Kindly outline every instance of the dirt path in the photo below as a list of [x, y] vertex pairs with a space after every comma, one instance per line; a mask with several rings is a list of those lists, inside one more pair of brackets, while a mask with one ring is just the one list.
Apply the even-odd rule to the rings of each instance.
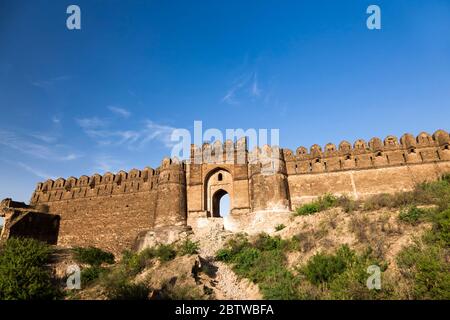
[[210, 267], [214, 270], [214, 275], [215, 285], [214, 290], [217, 299], [233, 300], [262, 299], [258, 286], [245, 279], [239, 279], [237, 275], [232, 270], [230, 266], [220, 261], [214, 259], [216, 252], [224, 246], [227, 240], [232, 234], [220, 228], [215, 228], [207, 233], [199, 233], [195, 235], [195, 239], [201, 244], [199, 255], [205, 259]]

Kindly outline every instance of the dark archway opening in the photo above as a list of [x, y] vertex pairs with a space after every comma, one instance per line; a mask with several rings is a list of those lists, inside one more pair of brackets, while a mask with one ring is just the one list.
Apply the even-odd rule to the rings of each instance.
[[229, 195], [225, 190], [221, 189], [217, 191], [213, 194], [212, 201], [212, 216], [215, 217], [222, 217], [228, 214], [229, 212], [229, 207], [230, 199]]

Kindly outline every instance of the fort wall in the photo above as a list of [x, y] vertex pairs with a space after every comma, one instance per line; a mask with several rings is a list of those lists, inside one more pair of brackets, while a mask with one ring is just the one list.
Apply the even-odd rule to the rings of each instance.
[[[309, 150], [303, 147], [292, 150], [266, 146], [248, 152], [245, 138], [234, 143], [230, 141], [191, 147], [191, 161], [183, 162], [166, 158], [157, 169], [146, 168], [142, 171], [134, 169], [129, 172], [107, 173], [102, 176], [97, 174], [75, 178], [51, 180], [38, 184], [29, 204], [35, 206], [45, 206], [50, 214], [57, 214], [61, 216], [58, 245], [67, 246], [96, 246], [119, 254], [123, 249], [131, 248], [136, 237], [145, 230], [175, 226], [192, 225], [209, 218], [217, 216], [217, 203], [225, 192], [230, 195], [230, 221], [237, 229], [241, 225], [252, 226], [255, 219], [265, 219], [275, 212], [286, 213], [300, 205], [326, 193], [344, 194], [357, 198], [379, 193], [403, 191], [412, 189], [416, 183], [436, 179], [443, 174], [450, 172], [450, 135], [442, 129], [431, 135], [423, 132], [416, 137], [406, 133], [399, 139], [391, 135], [383, 140], [374, 137], [367, 143], [363, 140], [357, 140], [353, 145], [345, 141], [336, 146], [330, 143], [323, 148], [314, 144]], [[259, 161], [261, 152], [269, 154], [276, 164], [271, 175], [266, 172], [266, 163]]]
[[368, 144], [363, 140], [358, 140], [352, 145], [346, 141], [341, 142], [338, 148], [333, 144], [327, 144], [322, 152], [321, 146], [313, 145], [309, 151], [303, 147], [298, 147], [295, 153], [288, 149], [283, 150], [288, 175], [289, 191], [293, 208], [299, 205], [325, 193], [345, 194], [358, 198], [378, 193], [389, 193], [413, 189], [415, 184], [426, 181], [435, 180], [444, 173], [450, 172], [450, 152], [449, 147], [450, 141], [449, 134], [442, 130], [437, 130], [433, 136], [423, 132], [416, 137], [406, 134], [401, 137], [400, 141], [394, 136], [388, 136], [383, 141], [378, 138], [371, 139]]
[[67, 179], [60, 178], [55, 181], [49, 180], [38, 184], [29, 203], [34, 206], [45, 206], [47, 211], [61, 216], [58, 245], [65, 246], [94, 246], [105, 249], [118, 254], [124, 249], [131, 248], [138, 234], [157, 226], [171, 225], [180, 221], [185, 223], [186, 209], [185, 177], [182, 163], [174, 163], [169, 159], [164, 159], [161, 167], [156, 170], [148, 167], [141, 171], [134, 169], [129, 172], [121, 171], [116, 174], [108, 173], [103, 175], [95, 174], [91, 177], [85, 176], [78, 178], [71, 177]]

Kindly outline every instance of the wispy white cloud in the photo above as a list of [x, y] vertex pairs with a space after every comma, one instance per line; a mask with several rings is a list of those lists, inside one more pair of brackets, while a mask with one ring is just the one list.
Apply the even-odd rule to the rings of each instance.
[[44, 89], [48, 89], [61, 82], [66, 81], [71, 79], [71, 76], [67, 75], [61, 75], [63, 76], [59, 76], [44, 80], [39, 80], [31, 81], [31, 84], [36, 87], [38, 87]]
[[109, 124], [107, 120], [96, 117], [91, 117], [93, 118], [87, 118], [75, 119], [79, 126], [85, 130], [95, 130], [100, 128], [105, 127]]
[[261, 89], [259, 88], [258, 81], [258, 77], [256, 72], [255, 71], [253, 78], [253, 80], [250, 93], [251, 93], [251, 96], [255, 97], [259, 97], [261, 94]]
[[103, 174], [107, 172], [116, 172], [123, 168], [124, 167], [124, 163], [122, 161], [115, 158], [109, 155], [99, 155], [101, 156], [96, 156], [94, 160], [95, 164], [93, 170], [95, 172], [99, 172], [97, 173]]
[[171, 141], [171, 136], [173, 132], [176, 128], [166, 125], [159, 124], [149, 120], [147, 120], [146, 123], [145, 128], [143, 131], [143, 143], [145, 143], [152, 140], [156, 140], [162, 142], [166, 147], [170, 148], [174, 146], [175, 142]]
[[132, 113], [123, 108], [115, 106], [108, 106], [108, 109], [112, 112], [124, 118], [128, 118], [131, 114]]
[[57, 137], [52, 135], [41, 133], [33, 133], [29, 135], [31, 136], [46, 143], [53, 143], [57, 141]]
[[161, 143], [168, 148], [172, 147], [175, 143], [171, 141], [171, 135], [175, 128], [167, 125], [159, 124], [150, 120], [145, 120], [143, 124], [140, 128], [131, 130], [123, 129], [113, 129], [106, 120], [95, 117], [94, 118], [76, 119], [77, 123], [88, 136], [95, 140], [97, 144], [104, 146], [118, 146], [120, 145], [128, 147], [130, 149], [140, 149], [152, 141], [156, 141]]
[[54, 141], [50, 142], [45, 140], [53, 139], [44, 135], [37, 137], [30, 135], [22, 135], [16, 132], [12, 131], [0, 130], [0, 145], [24, 154], [37, 158], [55, 161], [65, 161], [74, 160], [82, 156], [75, 152], [71, 151], [69, 147], [62, 145], [55, 144]]
[[222, 98], [220, 102], [226, 103], [232, 105], [237, 105], [241, 103], [241, 101], [249, 98], [254, 99], [260, 97], [262, 93], [262, 89], [260, 88], [258, 80], [258, 76], [256, 72], [249, 72], [241, 75], [236, 79], [231, 87]]
[[43, 179], [55, 179], [57, 178], [53, 176], [48, 174], [47, 173], [34, 168], [21, 162], [18, 162], [17, 165], [22, 168], [36, 176]]

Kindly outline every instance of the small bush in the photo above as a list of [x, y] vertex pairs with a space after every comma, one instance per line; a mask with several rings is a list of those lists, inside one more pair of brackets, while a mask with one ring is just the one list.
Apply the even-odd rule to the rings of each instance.
[[186, 239], [180, 246], [178, 250], [180, 255], [188, 255], [197, 254], [199, 249], [199, 242], [194, 242], [189, 239]]
[[59, 293], [52, 285], [50, 274], [45, 265], [49, 259], [50, 249], [47, 245], [33, 239], [11, 238], [6, 241], [0, 249], [0, 300], [19, 300], [42, 299], [53, 299], [58, 297]]
[[104, 263], [109, 264], [114, 264], [114, 256], [112, 253], [93, 247], [89, 247], [85, 248], [81, 247], [73, 248], [74, 254], [74, 258], [78, 263], [87, 264], [94, 266], [99, 266]]
[[146, 248], [138, 253], [126, 250], [122, 253], [122, 259], [120, 262], [120, 266], [126, 274], [133, 276], [141, 272], [145, 268], [151, 265], [153, 259], [157, 257], [156, 248]]
[[438, 245], [432, 245], [426, 246], [420, 243], [404, 248], [397, 257], [397, 262], [404, 277], [412, 281], [412, 299], [435, 299], [450, 300], [450, 266], [446, 259], [446, 251]]
[[450, 173], [445, 173], [447, 174], [443, 174], [440, 178], [440, 180], [445, 182], [449, 184], [450, 186]]
[[243, 249], [251, 246], [245, 234], [239, 233], [232, 238], [227, 242], [226, 246], [229, 250], [231, 255], [235, 255]]
[[170, 245], [161, 245], [157, 247], [154, 252], [156, 257], [158, 257], [160, 261], [162, 261], [166, 262], [171, 260], [175, 258], [176, 256], [176, 252], [172, 246]]
[[225, 248], [221, 248], [223, 249], [219, 249], [216, 254], [216, 260], [226, 262], [231, 262], [234, 256], [230, 249]]
[[372, 255], [372, 251], [368, 250], [364, 253], [359, 255], [354, 251], [350, 249], [347, 245], [343, 245], [333, 254], [327, 254], [319, 253], [312, 257], [303, 267], [299, 268], [299, 272], [309, 281], [309, 285], [303, 283], [300, 289], [302, 296], [311, 299], [343, 299], [347, 300], [362, 299], [380, 299], [389, 298], [392, 294], [392, 286], [388, 283], [384, 281], [381, 290], [368, 290], [366, 282], [368, 278], [367, 268], [372, 265], [379, 266], [382, 273], [386, 270], [387, 265], [376, 260]]
[[433, 228], [429, 234], [428, 238], [437, 242], [442, 246], [448, 248], [450, 245], [450, 209], [441, 212], [437, 214], [433, 217]]
[[90, 284], [99, 278], [102, 273], [106, 270], [98, 266], [91, 266], [87, 268], [84, 268], [81, 272], [81, 280], [83, 285], [87, 285]]
[[279, 231], [283, 230], [286, 226], [283, 224], [279, 224], [275, 227], [275, 231]]
[[296, 209], [296, 214], [297, 216], [310, 215], [316, 213], [320, 211], [320, 208], [318, 203], [312, 202], [314, 203], [311, 203], [305, 204], [300, 207]]
[[346, 196], [342, 196], [338, 198], [337, 197], [336, 205], [342, 208], [344, 212], [349, 213], [353, 212], [359, 209], [361, 203], [362, 202], [353, 200]]
[[260, 252], [258, 249], [254, 248], [244, 248], [242, 251], [235, 255], [233, 259], [233, 263], [235, 264], [234, 270], [238, 273], [242, 274], [246, 274], [249, 273], [254, 265], [255, 261], [260, 257]]
[[321, 283], [330, 281], [337, 275], [345, 271], [347, 265], [354, 254], [349, 248], [348, 246], [343, 246], [337, 251], [336, 255], [330, 255], [322, 253], [319, 253], [313, 256], [308, 262], [305, 267], [301, 269], [301, 271], [311, 283], [317, 285]]
[[267, 234], [263, 233], [259, 234], [253, 245], [253, 246], [262, 251], [267, 251], [281, 249], [285, 243], [279, 236], [272, 237]]
[[326, 194], [319, 198], [318, 202], [320, 206], [321, 210], [323, 210], [336, 206], [337, 202], [337, 198], [334, 195], [330, 194]]
[[306, 204], [305, 204], [300, 207], [296, 209], [296, 214], [294, 215], [310, 215], [330, 208], [336, 206], [337, 202], [338, 202], [336, 197], [331, 194], [325, 194], [313, 202]]
[[414, 225], [416, 225], [422, 221], [424, 216], [427, 214], [426, 210], [418, 208], [414, 206], [407, 209], [404, 209], [400, 212], [399, 216], [399, 220]]
[[315, 233], [312, 231], [305, 231], [299, 233], [292, 237], [290, 241], [289, 242], [289, 249], [292, 250], [299, 250], [302, 252], [309, 252], [315, 245], [316, 240], [315, 239]]

